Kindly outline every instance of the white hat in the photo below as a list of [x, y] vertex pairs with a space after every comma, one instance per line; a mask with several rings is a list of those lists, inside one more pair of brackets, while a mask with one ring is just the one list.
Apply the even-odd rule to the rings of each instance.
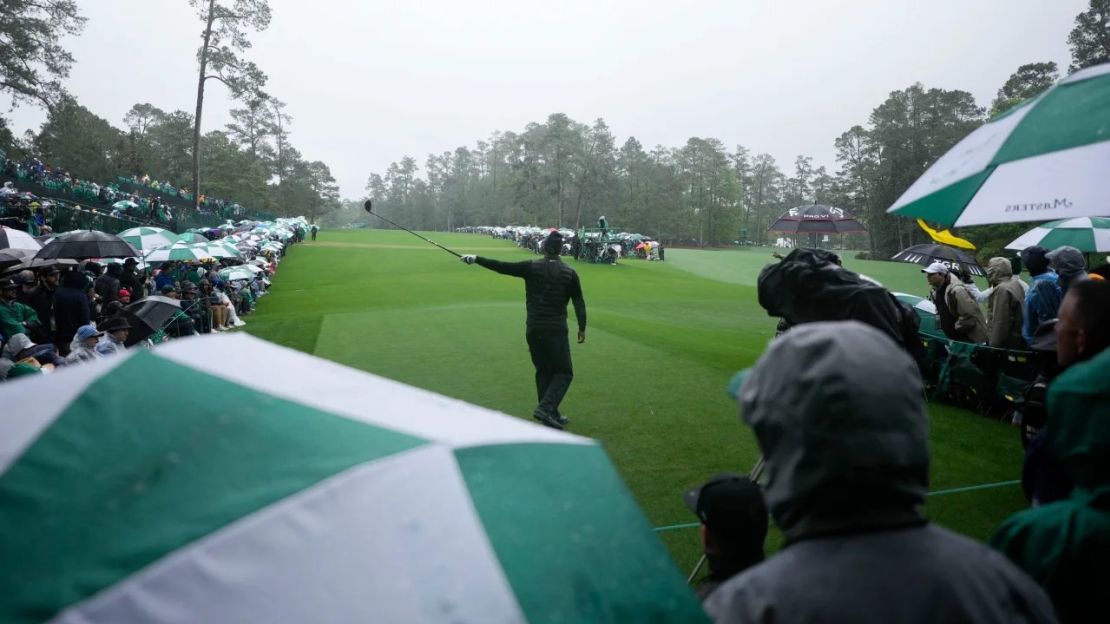
[[949, 272], [949, 267], [944, 264], [940, 262], [933, 262], [928, 266], [921, 271], [928, 274], [938, 274], [947, 275]]

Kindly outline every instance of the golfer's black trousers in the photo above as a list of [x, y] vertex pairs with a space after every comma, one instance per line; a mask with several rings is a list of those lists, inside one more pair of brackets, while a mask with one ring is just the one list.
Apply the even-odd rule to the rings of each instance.
[[536, 410], [550, 416], [559, 415], [559, 406], [569, 388], [573, 377], [573, 373], [568, 334], [566, 330], [532, 330], [527, 333], [526, 337], [535, 371], [538, 406]]

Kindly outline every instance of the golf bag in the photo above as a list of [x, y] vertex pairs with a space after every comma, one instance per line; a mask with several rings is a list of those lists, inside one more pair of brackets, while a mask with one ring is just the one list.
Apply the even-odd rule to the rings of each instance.
[[887, 335], [909, 353], [921, 367], [925, 357], [924, 347], [918, 337], [919, 319], [917, 313], [906, 304], [898, 300], [885, 288], [841, 267], [836, 261], [838, 257], [833, 253], [818, 249], [797, 248], [778, 263], [768, 265], [761, 271], [757, 282], [759, 303], [771, 316], [781, 317], [779, 334], [791, 326], [809, 322], [855, 320], [872, 326]]

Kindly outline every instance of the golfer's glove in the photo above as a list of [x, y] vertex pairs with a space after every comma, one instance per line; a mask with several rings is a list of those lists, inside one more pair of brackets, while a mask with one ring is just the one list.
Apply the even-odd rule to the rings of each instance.
[[477, 256], [472, 254], [462, 255], [460, 259], [463, 263], [470, 265], [475, 263], [477, 259]]

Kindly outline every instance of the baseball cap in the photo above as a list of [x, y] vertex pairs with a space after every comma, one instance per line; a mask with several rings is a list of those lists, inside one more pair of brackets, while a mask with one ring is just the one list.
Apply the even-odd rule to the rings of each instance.
[[5, 278], [2, 280], [0, 280], [0, 290], [5, 290], [18, 288], [21, 282], [14, 278]]
[[130, 297], [131, 295], [130, 291], [126, 289], [120, 289], [118, 293], [119, 298], [120, 297]]
[[170, 284], [166, 284], [166, 285], [162, 287], [160, 292], [164, 294], [175, 292], [178, 290], [174, 285]]
[[684, 502], [698, 517], [700, 521], [716, 534], [726, 537], [731, 536], [740, 537], [747, 536], [758, 537], [760, 545], [767, 532], [768, 526], [768, 512], [759, 486], [746, 477], [733, 473], [724, 472], [715, 475], [703, 485], [686, 491], [683, 495]]
[[92, 325], [83, 325], [77, 331], [78, 340], [83, 341], [94, 336], [101, 336], [105, 333], [102, 331], [98, 331], [97, 328]]
[[933, 262], [921, 271], [924, 273], [931, 274], [940, 274], [945, 275], [949, 273], [949, 267], [944, 264], [940, 262]]

